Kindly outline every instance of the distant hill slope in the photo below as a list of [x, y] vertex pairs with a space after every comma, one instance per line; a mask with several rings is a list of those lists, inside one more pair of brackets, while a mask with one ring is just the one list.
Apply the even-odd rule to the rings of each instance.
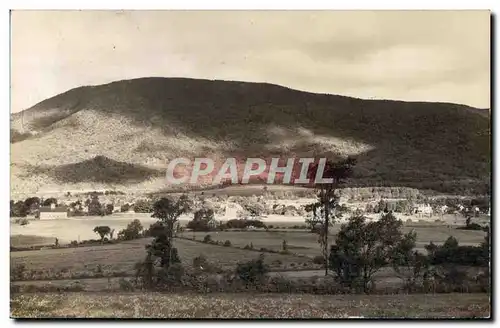
[[[165, 180], [157, 173], [165, 170], [165, 160], [175, 157], [211, 156], [218, 159], [227, 156], [251, 157], [258, 156], [328, 156], [334, 158], [352, 155], [359, 159], [353, 183], [365, 185], [404, 185], [447, 191], [465, 188], [484, 189], [490, 178], [490, 112], [457, 104], [354, 99], [349, 97], [302, 92], [271, 84], [174, 78], [140, 78], [97, 86], [79, 87], [43, 101], [29, 109], [11, 116], [11, 184], [13, 192], [30, 192], [56, 189], [97, 188], [157, 189], [165, 187]], [[125, 171], [107, 179], [98, 167], [104, 158]], [[70, 174], [73, 169], [86, 174]]]

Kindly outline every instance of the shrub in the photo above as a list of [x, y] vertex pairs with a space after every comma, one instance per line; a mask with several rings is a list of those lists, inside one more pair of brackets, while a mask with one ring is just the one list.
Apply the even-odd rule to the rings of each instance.
[[29, 220], [25, 218], [21, 218], [21, 219], [16, 220], [16, 224], [17, 223], [22, 226], [28, 225], [29, 224]]
[[484, 227], [476, 223], [470, 223], [469, 225], [461, 227], [457, 227], [457, 229], [462, 230], [484, 230]]
[[166, 228], [164, 224], [161, 222], [156, 222], [152, 224], [151, 224], [149, 228], [150, 229], [143, 230], [143, 231], [142, 235], [145, 237], [156, 237], [161, 235], [165, 233]]
[[103, 243], [106, 235], [108, 235], [111, 231], [110, 227], [108, 226], [96, 226], [93, 230], [95, 233], [99, 235], [101, 239], [101, 243]]
[[254, 249], [254, 248], [252, 243], [246, 245], [245, 244], [244, 249], [250, 249], [248, 250]]
[[123, 240], [132, 240], [140, 238], [143, 230], [143, 227], [141, 223], [138, 219], [135, 219], [127, 225], [126, 229], [121, 230], [118, 234], [118, 239]]
[[283, 240], [282, 245], [282, 251], [286, 251], [285, 252], [288, 250], [288, 244], [286, 240]]
[[223, 271], [221, 268], [207, 260], [203, 255], [202, 255], [195, 257], [193, 260], [193, 267], [195, 270], [195, 272], [202, 272], [215, 273], [219, 273]]
[[250, 226], [252, 226], [256, 228], [266, 228], [266, 226], [262, 221], [254, 219], [232, 219], [227, 221], [225, 226], [229, 229], [244, 229]]
[[22, 286], [16, 285], [11, 284], [10, 287], [10, 294], [20, 293], [21, 292], [21, 288], [20, 287]]
[[265, 255], [261, 254], [258, 259], [252, 260], [248, 262], [244, 263], [238, 263], [236, 270], [236, 275], [247, 284], [255, 284], [259, 281], [262, 280], [269, 271], [268, 266], [264, 262], [264, 256]]
[[211, 243], [212, 241], [211, 235], [205, 235], [203, 241], [203, 243]]
[[314, 257], [312, 261], [315, 264], [319, 264], [323, 265], [325, 264], [325, 260], [323, 256], [319, 255], [318, 255]]
[[184, 268], [181, 263], [175, 263], [166, 268], [162, 268], [158, 274], [158, 278], [160, 282], [160, 284], [162, 283], [167, 285], [171, 285], [171, 284], [175, 285], [180, 283], [185, 271]]
[[202, 255], [199, 255], [193, 259], [193, 266], [196, 270], [197, 269], [204, 267], [208, 262], [206, 258]]
[[231, 245], [231, 244], [230, 240], [226, 240], [224, 243], [225, 248], [226, 247], [230, 247]]
[[83, 284], [79, 281], [75, 281], [68, 286], [63, 287], [62, 290], [62, 291], [69, 292], [75, 292], [82, 291], [85, 289]]
[[137, 200], [133, 206], [134, 212], [139, 213], [152, 213], [153, 211], [153, 202], [149, 200]]
[[186, 227], [194, 231], [209, 231], [213, 230], [217, 227], [210, 224], [214, 219], [214, 210], [210, 208], [203, 208], [198, 210], [194, 214], [194, 219], [188, 222]]
[[121, 278], [119, 280], [119, 288], [121, 291], [125, 291], [129, 292], [130, 291], [134, 291], [135, 289], [134, 285], [129, 279]]
[[471, 266], [488, 266], [490, 258], [489, 243], [484, 243], [479, 246], [460, 246], [454, 237], [449, 237], [442, 246], [437, 246], [432, 243], [425, 246], [425, 247], [429, 254], [430, 263], [434, 265], [447, 264], [451, 264]]
[[26, 270], [26, 268], [24, 264], [20, 264], [18, 265], [17, 265], [12, 268], [11, 269], [11, 280], [23, 280]]
[[130, 210], [130, 206], [127, 202], [126, 204], [122, 205], [120, 211], [123, 212], [128, 212]]

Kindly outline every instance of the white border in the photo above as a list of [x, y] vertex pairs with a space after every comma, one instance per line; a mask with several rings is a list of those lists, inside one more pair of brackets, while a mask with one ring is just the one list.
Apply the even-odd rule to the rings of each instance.
[[[336, 2], [320, 0], [296, 1], [272, 1], [267, 0], [227, 1], [163, 1], [159, 2], [148, 0], [134, 1], [124, 0], [115, 2], [102, 0], [58, 1], [52, 0], [43, 2], [31, 0], [20, 1], [4, 0], [1, 4], [2, 10], [0, 11], [1, 27], [0, 33], [2, 48], [2, 94], [2, 116], [0, 132], [3, 136], [1, 145], [4, 156], [10, 152], [9, 133], [10, 128], [9, 101], [9, 71], [10, 67], [9, 58], [9, 14], [8, 9], [213, 9], [234, 9], [238, 10], [259, 9], [275, 10], [280, 9], [294, 10], [307, 9], [333, 9], [337, 10], [360, 9], [370, 10], [375, 9], [388, 9], [392, 10], [411, 9], [415, 10], [428, 9], [446, 9], [450, 10], [465, 9], [489, 9], [498, 14], [500, 2], [496, 0], [452, 1], [430, 0], [423, 0], [410, 2], [397, 0], [387, 1], [366, 1], [356, 0]], [[2, 179], [0, 185], [0, 190], [3, 201], [0, 201], [0, 208], [3, 215], [2, 223], [4, 224], [3, 252], [1, 252], [2, 260], [2, 275], [1, 280], [3, 288], [1, 305], [2, 315], [1, 314], [2, 324], [13, 325], [13, 321], [8, 319], [10, 314], [9, 307], [9, 266], [4, 264], [9, 263], [9, 226], [7, 202], [10, 194], [9, 183], [10, 174], [9, 170], [10, 166], [8, 160], [3, 160], [1, 164]], [[498, 35], [498, 17], [496, 17], [495, 40]], [[85, 325], [100, 326], [104, 323], [79, 323]], [[499, 199], [500, 197], [497, 193], [493, 203], [500, 205]], [[497, 266], [495, 281], [495, 286], [499, 283]], [[418, 325], [433, 326], [437, 323], [421, 323]], [[495, 205], [493, 216], [497, 217], [498, 209]], [[38, 324], [53, 326], [52, 321]], [[141, 327], [145, 323], [129, 323]], [[252, 324], [261, 326], [266, 324], [257, 322]], [[494, 236], [499, 235], [496, 227]], [[377, 322], [370, 322], [365, 324], [372, 325]], [[60, 321], [60, 325], [69, 325]], [[496, 84], [492, 92], [497, 90]], [[220, 325], [219, 321], [213, 324]], [[278, 322], [272, 324], [284, 324]], [[300, 324], [308, 324], [306, 321]], [[496, 53], [495, 59], [499, 58]], [[492, 103], [493, 108], [497, 107]], [[497, 124], [498, 116], [495, 121]]]

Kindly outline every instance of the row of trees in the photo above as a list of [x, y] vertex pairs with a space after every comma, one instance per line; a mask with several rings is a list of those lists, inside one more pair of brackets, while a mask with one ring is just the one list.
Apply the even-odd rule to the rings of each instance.
[[[143, 227], [141, 223], [138, 219], [136, 219], [129, 223], [125, 229], [119, 231], [117, 236], [118, 240], [132, 240], [140, 238], [144, 236], [145, 232]], [[94, 233], [98, 234], [101, 240], [102, 244], [108, 236], [111, 240], [114, 236], [115, 229], [112, 229], [108, 226], [96, 226], [93, 230]]]
[[[86, 215], [93, 216], [101, 216], [113, 214], [114, 209], [114, 205], [110, 203], [101, 203], [99, 199], [99, 193], [91, 193], [89, 198], [83, 202], [79, 200], [70, 203], [68, 207], [71, 209], [71, 214], [75, 216], [82, 216]], [[57, 199], [52, 197], [45, 199], [41, 199], [38, 197], [29, 197], [28, 199], [15, 202], [11, 199], [10, 204], [10, 217], [25, 217], [28, 215], [36, 215], [41, 206], [52, 206], [50, 205], [60, 206]], [[125, 204], [121, 207], [121, 212], [126, 212], [132, 209], [137, 213], [153, 213], [153, 200], [137, 200], [133, 205]], [[87, 211], [84, 211], [84, 207], [87, 207]]]
[[390, 213], [382, 216], [379, 221], [368, 221], [362, 216], [354, 216], [350, 218], [349, 223], [342, 226], [335, 239], [335, 244], [331, 246], [329, 257], [329, 267], [341, 283], [352, 288], [359, 288], [368, 293], [372, 287], [374, 274], [384, 267], [391, 266], [400, 278], [404, 280], [406, 288], [410, 290], [441, 273], [435, 267], [453, 265], [477, 266], [488, 267], [490, 257], [490, 237], [488, 232], [481, 246], [459, 246], [458, 241], [453, 237], [448, 238], [442, 246], [438, 246], [432, 243], [426, 246], [427, 255], [415, 250], [417, 235], [413, 230], [403, 235], [401, 229], [403, 223]]
[[53, 198], [49, 198], [42, 200], [38, 197], [30, 197], [23, 201], [22, 200], [15, 202], [12, 200], [10, 200], [10, 217], [25, 217], [30, 214], [34, 214], [41, 206], [50, 206], [53, 204], [57, 206], [57, 199]]

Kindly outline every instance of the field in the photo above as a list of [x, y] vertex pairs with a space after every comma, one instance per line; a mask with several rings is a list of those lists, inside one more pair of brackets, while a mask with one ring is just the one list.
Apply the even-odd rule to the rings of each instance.
[[[229, 231], [208, 233], [204, 232], [198, 232], [194, 233], [197, 239], [202, 239], [206, 234], [210, 234], [214, 240], [230, 240], [234, 245], [243, 247], [252, 243], [255, 249], [265, 248], [278, 251], [281, 250], [283, 240], [286, 240], [290, 251], [294, 253], [312, 256], [318, 255], [320, 251], [319, 245], [317, 241], [317, 235], [307, 231], [285, 230], [276, 231], [270, 230], [271, 231], [239, 232], [233, 232]], [[437, 244], [443, 243], [449, 236], [454, 236], [459, 241], [461, 245], [479, 245], [484, 239], [485, 232], [481, 231], [458, 230], [453, 227], [449, 227], [441, 225], [434, 225], [420, 226], [416, 225], [414, 226], [405, 226], [403, 230], [405, 233], [414, 229], [417, 234], [417, 243], [416, 248], [421, 251], [424, 251], [424, 246], [430, 243], [431, 241]], [[331, 236], [330, 241], [333, 241], [335, 234], [340, 230], [340, 225], [334, 225], [330, 231]], [[188, 237], [194, 236], [190, 231], [183, 234]]]
[[[25, 265], [24, 279], [11, 281], [11, 288], [20, 288], [21, 293], [11, 294], [11, 316], [16, 317], [143, 317], [198, 318], [210, 317], [251, 318], [259, 317], [280, 318], [298, 317], [311, 318], [342, 318], [351, 316], [378, 317], [432, 318], [437, 317], [486, 317], [490, 314], [488, 294], [466, 294], [364, 295], [319, 295], [282, 293], [278, 294], [223, 293], [209, 294], [179, 294], [123, 293], [119, 277], [133, 277], [135, 273], [134, 265], [146, 257], [145, 245], [151, 242], [151, 237], [121, 243], [70, 248], [46, 249], [10, 252], [11, 268]], [[265, 261], [271, 268], [270, 276], [278, 276], [295, 281], [323, 279], [324, 272], [320, 265], [313, 263], [313, 257], [320, 254], [317, 235], [303, 229], [289, 229], [297, 222], [279, 221], [279, 229], [247, 231], [183, 232], [174, 240], [184, 266], [191, 266], [194, 258], [201, 255], [224, 271], [234, 271], [236, 264], [257, 258], [261, 253], [265, 253]], [[92, 229], [97, 225], [108, 225], [117, 231], [126, 227], [129, 222], [137, 217], [146, 228], [155, 221], [147, 214], [136, 214], [109, 217], [44, 221], [32, 221], [27, 227], [11, 223], [11, 245], [17, 247], [52, 244], [55, 237], [66, 242], [70, 240], [97, 238]], [[481, 231], [459, 230], [454, 226], [428, 222], [405, 224], [404, 233], [414, 229], [417, 233], [417, 249], [424, 251], [424, 246], [430, 242], [440, 244], [450, 236], [456, 237], [462, 245], [477, 245], [483, 241], [485, 233]], [[396, 290], [402, 286], [402, 280], [396, 276], [392, 268], [386, 267], [375, 274], [374, 279], [378, 289]], [[212, 245], [200, 242], [208, 233], [214, 241], [224, 242], [229, 239], [231, 246]], [[330, 243], [340, 228], [338, 224], [331, 228]], [[283, 240], [287, 241], [288, 254], [281, 254]], [[473, 275], [477, 273], [475, 268], [463, 268]], [[241, 249], [252, 243], [253, 250]], [[51, 294], [58, 289], [64, 293]]]
[[[74, 240], [94, 239], [98, 237], [93, 231], [95, 226], [102, 225], [115, 229], [116, 234], [134, 219], [139, 219], [145, 228], [157, 221], [148, 213], [121, 213], [103, 217], [83, 217], [60, 220], [32, 220], [28, 225], [22, 226], [11, 221], [10, 228], [11, 246], [17, 247], [53, 244], [58, 237], [60, 245], [67, 244]], [[438, 243], [443, 241], [451, 235], [455, 237], [463, 244], [476, 244], [481, 242], [484, 235], [482, 231], [467, 231], [455, 229], [457, 225], [464, 225], [465, 219], [455, 220], [453, 215], [442, 217], [436, 216], [429, 220], [419, 222], [416, 216], [400, 216], [405, 224], [405, 231], [415, 228], [418, 235], [419, 248], [431, 241]], [[261, 220], [266, 224], [275, 227], [286, 228], [305, 224], [302, 216], [269, 215]], [[248, 235], [252, 238], [257, 238], [259, 241], [253, 241], [254, 245], [260, 244], [261, 239], [275, 240], [279, 246], [284, 238], [291, 244], [295, 244], [295, 237], [290, 236], [294, 241], [289, 240], [277, 233], [271, 232], [270, 234]], [[300, 237], [300, 244], [305, 243], [307, 247], [317, 246], [314, 235], [304, 232]], [[180, 225], [184, 225], [192, 219], [192, 215], [184, 215], [180, 217]], [[216, 219], [224, 221], [237, 216], [234, 212], [234, 217], [230, 215], [222, 216]], [[340, 227], [340, 223], [331, 228], [332, 234], [336, 233]], [[248, 238], [238, 234], [238, 238], [242, 238], [246, 242], [242, 246], [246, 246]], [[435, 223], [436, 218], [446, 222], [446, 224]], [[258, 247], [265, 247], [272, 246], [268, 243]], [[406, 219], [411, 219], [413, 223], [406, 223]], [[489, 224], [478, 220], [474, 221], [483, 224]], [[234, 243], [233, 238], [224, 238]], [[31, 238], [19, 236], [37, 236]], [[293, 231], [288, 229], [284, 233]]]
[[[145, 259], [145, 246], [152, 239], [146, 238], [112, 245], [72, 248], [11, 252], [11, 266], [24, 264], [28, 270], [51, 272], [65, 271], [69, 275], [82, 275], [90, 271], [96, 271], [98, 264], [104, 272], [118, 272], [129, 275], [134, 275], [134, 263]], [[257, 257], [259, 253], [235, 248], [204, 244], [188, 240], [178, 239], [174, 242], [184, 264], [191, 265], [194, 258], [200, 255], [204, 255], [209, 260], [224, 269], [233, 269], [239, 261], [248, 261]], [[291, 255], [275, 254], [266, 254], [266, 262], [274, 269], [287, 269], [286, 264], [293, 263], [302, 267], [304, 263], [312, 264], [311, 259]]]
[[11, 316], [15, 318], [137, 318], [347, 318], [351, 317], [422, 318], [488, 318], [490, 314], [489, 296], [485, 294], [447, 294], [425, 295], [338, 295], [329, 296], [307, 295], [231, 294], [192, 295], [188, 294], [122, 293], [111, 294], [93, 293], [67, 293], [65, 294], [48, 294], [16, 295], [11, 300]]
[[34, 235], [25, 235], [21, 234], [19, 235], [14, 235], [10, 237], [10, 243], [11, 247], [18, 247], [35, 246], [54, 245], [55, 239], [51, 237], [46, 237]]
[[[57, 237], [60, 244], [64, 244], [69, 243], [73, 240], [78, 240], [95, 239], [99, 237], [93, 231], [94, 227], [100, 225], [109, 225], [111, 229], [115, 229], [116, 233], [120, 230], [126, 228], [127, 224], [138, 218], [146, 229], [151, 224], [157, 221], [151, 217], [151, 214], [134, 214], [132, 215], [116, 215], [104, 217], [85, 217], [57, 220], [32, 220], [28, 225], [22, 226], [13, 222], [10, 223], [11, 246], [16, 246], [12, 244], [12, 236], [21, 235], [30, 235], [50, 238], [52, 245]], [[18, 244], [17, 246], [32, 246], [37, 244], [26, 244], [22, 245]]]
[[[232, 231], [183, 233], [174, 241], [184, 265], [191, 265], [194, 258], [201, 255], [223, 270], [233, 270], [237, 263], [254, 259], [259, 255], [261, 248], [265, 249], [265, 261], [273, 271], [298, 271], [299, 276], [308, 275], [317, 275], [320, 266], [312, 262], [313, 257], [319, 255], [320, 251], [316, 235], [304, 230], [284, 229], [264, 231]], [[145, 258], [145, 246], [152, 239], [147, 238], [110, 245], [10, 252], [11, 266], [15, 267], [22, 264], [32, 272], [32, 279], [40, 279], [49, 280], [53, 278], [64, 279], [92, 277], [100, 270], [104, 276], [130, 276], [134, 274], [134, 265]], [[483, 241], [484, 232], [461, 230], [442, 225], [404, 226], [404, 232], [414, 229], [418, 234], [417, 249], [424, 251], [424, 246], [430, 242], [440, 244], [450, 236], [456, 237], [462, 245], [477, 245]], [[106, 219], [99, 221], [92, 219], [88, 221], [82, 220], [38, 221], [33, 222], [33, 227], [37, 224], [55, 227], [59, 223], [59, 234], [79, 233], [86, 236], [82, 230], [75, 230], [85, 228], [89, 238], [97, 237], [92, 231], [93, 226], [113, 223], [125, 227], [129, 220]], [[12, 239], [20, 247], [23, 241], [28, 243], [46, 241], [46, 238], [13, 235]], [[210, 234], [213, 240], [221, 242], [231, 241], [230, 247], [206, 244], [201, 242], [206, 234]], [[283, 239], [287, 241], [287, 248], [290, 254], [271, 253], [267, 250], [281, 252]], [[340, 226], [336, 224], [331, 230], [331, 243]], [[381, 274], [384, 281], [391, 280], [391, 272]], [[44, 230], [39, 228], [40, 233], [53, 233], [53, 229]], [[241, 249], [251, 243], [253, 250]], [[78, 225], [69, 230], [69, 223]], [[189, 239], [194, 237], [196, 241]]]

